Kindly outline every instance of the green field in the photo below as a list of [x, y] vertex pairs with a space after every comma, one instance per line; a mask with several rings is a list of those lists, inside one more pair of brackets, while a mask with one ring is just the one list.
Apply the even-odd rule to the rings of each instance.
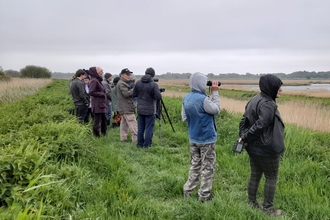
[[[107, 137], [96, 139], [91, 135], [91, 125], [80, 125], [69, 111], [73, 109], [72, 100], [68, 93], [68, 85], [66, 80], [54, 80], [51, 84], [41, 90], [36, 94], [14, 103], [0, 106], [0, 145], [1, 149], [0, 162], [0, 183], [1, 187], [0, 202], [0, 219], [158, 219], [273, 219], [262, 212], [251, 208], [247, 203], [247, 184], [250, 170], [247, 153], [235, 154], [231, 151], [232, 144], [238, 137], [238, 123], [241, 118], [223, 111], [216, 119], [218, 129], [217, 154], [217, 164], [213, 188], [214, 199], [210, 202], [198, 203], [196, 191], [188, 201], [183, 199], [183, 185], [187, 178], [189, 166], [189, 145], [186, 124], [181, 121], [181, 98], [163, 98], [175, 131], [174, 133], [167, 119], [156, 122], [153, 146], [145, 150], [137, 149], [133, 143], [119, 143], [119, 129], [110, 129]], [[330, 219], [330, 134], [313, 132], [287, 124], [285, 132], [286, 153], [281, 162], [278, 186], [274, 201], [276, 207], [284, 210], [284, 216], [277, 219]], [[262, 199], [263, 180], [258, 193]]]

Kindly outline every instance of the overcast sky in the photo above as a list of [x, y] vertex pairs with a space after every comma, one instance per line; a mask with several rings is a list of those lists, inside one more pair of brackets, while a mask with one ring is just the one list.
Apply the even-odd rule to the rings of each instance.
[[115, 0], [0, 0], [0, 65], [5, 70], [12, 69], [18, 71], [28, 65], [45, 67], [53, 72], [74, 72], [78, 69], [99, 66], [106, 72], [116, 74], [126, 67], [138, 75], [144, 74], [145, 69], [151, 66], [156, 70], [156, 74], [173, 73], [192, 73], [197, 72], [218, 74], [223, 73], [289, 73], [302, 70], [311, 71], [330, 71], [330, 0]]

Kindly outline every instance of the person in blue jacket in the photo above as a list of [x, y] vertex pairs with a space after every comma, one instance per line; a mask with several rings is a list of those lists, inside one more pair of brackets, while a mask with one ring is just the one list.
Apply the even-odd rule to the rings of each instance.
[[188, 179], [184, 185], [183, 189], [184, 193], [184, 198], [190, 197], [192, 192], [198, 185], [201, 178], [200, 186], [198, 193], [199, 201], [203, 202], [212, 200], [213, 197], [212, 192], [212, 185], [216, 163], [216, 159], [215, 144], [217, 140], [217, 135], [215, 119], [215, 115], [219, 114], [221, 109], [220, 104], [220, 99], [218, 91], [219, 89], [218, 81], [212, 81], [211, 91], [213, 92], [211, 97], [206, 96], [207, 76], [201, 73], [196, 73], [190, 76], [190, 87], [192, 91], [183, 98], [181, 116], [182, 114], [182, 120], [188, 123], [188, 130], [190, 145], [190, 166]]

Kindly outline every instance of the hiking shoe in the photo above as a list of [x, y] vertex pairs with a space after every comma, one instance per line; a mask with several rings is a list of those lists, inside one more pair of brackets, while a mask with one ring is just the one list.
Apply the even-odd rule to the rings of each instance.
[[199, 201], [203, 203], [207, 201], [212, 201], [213, 197], [212, 193], [210, 196], [209, 194], [209, 196], [205, 198], [199, 197]]
[[265, 211], [269, 216], [274, 217], [282, 216], [283, 211], [280, 209], [268, 208], [270, 209], [263, 209], [263, 211]]
[[263, 210], [262, 207], [263, 206], [261, 206], [256, 202], [249, 202], [249, 205], [254, 209]]
[[184, 192], [184, 199], [187, 199], [191, 197], [191, 192]]

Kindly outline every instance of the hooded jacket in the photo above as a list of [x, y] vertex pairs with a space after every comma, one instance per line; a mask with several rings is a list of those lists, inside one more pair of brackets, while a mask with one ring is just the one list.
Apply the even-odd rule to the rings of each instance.
[[204, 74], [200, 73], [196, 73], [190, 76], [190, 88], [193, 90], [183, 98], [181, 116], [182, 114], [182, 120], [188, 122], [188, 131], [190, 142], [198, 144], [209, 144], [217, 142], [217, 134], [215, 120], [214, 115], [219, 114], [220, 112], [220, 100], [219, 96], [218, 91], [212, 91], [212, 98], [208, 97], [205, 92], [206, 90], [207, 78]]
[[118, 106], [118, 110], [120, 114], [135, 114], [135, 108], [132, 95], [133, 95], [133, 90], [130, 85], [130, 81], [128, 78], [128, 80], [123, 77], [120, 77], [120, 79], [117, 84], [117, 88]]
[[133, 92], [133, 98], [137, 97], [138, 98], [137, 107], [138, 114], [143, 115], [151, 115], [156, 114], [156, 104], [157, 100], [161, 100], [162, 97], [157, 83], [154, 82], [151, 76], [152, 75], [146, 74], [136, 83]]
[[282, 84], [282, 81], [277, 77], [268, 73], [267, 75], [261, 76], [259, 81], [259, 85], [261, 92], [250, 100], [245, 107], [245, 112], [239, 124], [239, 134], [243, 141], [249, 145], [246, 148], [249, 154], [253, 154], [261, 156], [276, 156], [283, 155], [285, 150], [284, 137], [284, 124], [280, 114], [277, 108], [276, 97], [278, 91]]
[[104, 88], [101, 82], [102, 82], [102, 78], [97, 74], [96, 67], [91, 67], [89, 70], [89, 74], [91, 77], [89, 90], [89, 94], [91, 98], [91, 109], [93, 113], [106, 113], [107, 111], [107, 98], [105, 93]]

